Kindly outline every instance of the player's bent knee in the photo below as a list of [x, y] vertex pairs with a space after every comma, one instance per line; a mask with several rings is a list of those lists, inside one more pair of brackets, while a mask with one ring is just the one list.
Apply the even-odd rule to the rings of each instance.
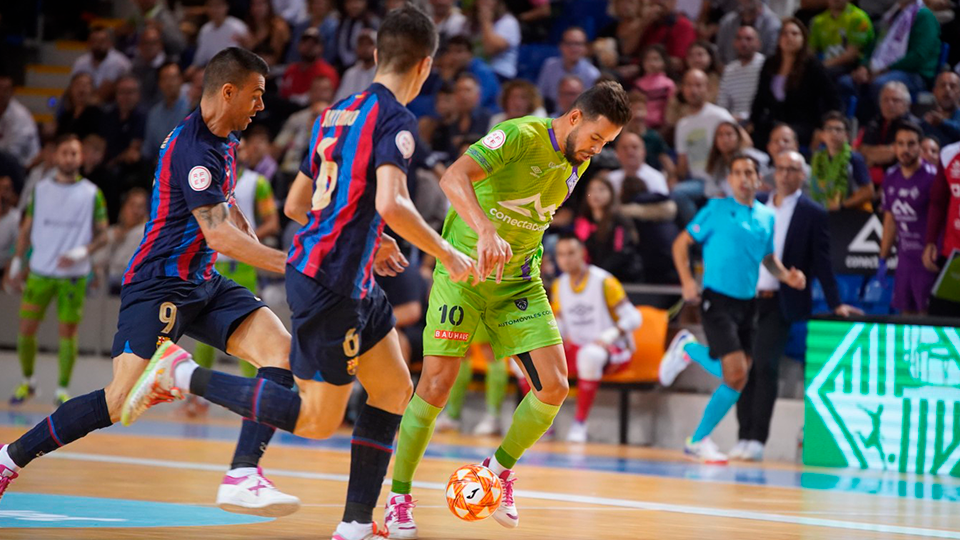
[[599, 381], [602, 377], [603, 369], [607, 359], [607, 351], [598, 345], [594, 344], [588, 344], [578, 350], [576, 359], [578, 379], [590, 381]]
[[541, 377], [542, 385], [542, 389], [534, 392], [539, 400], [545, 403], [553, 405], [560, 405], [566, 398], [569, 393], [569, 382], [565, 377], [561, 377], [558, 373], [557, 376]]
[[723, 378], [724, 383], [735, 390], [742, 391], [746, 386], [748, 375], [746, 370], [738, 368], [729, 371], [729, 373], [725, 372]]

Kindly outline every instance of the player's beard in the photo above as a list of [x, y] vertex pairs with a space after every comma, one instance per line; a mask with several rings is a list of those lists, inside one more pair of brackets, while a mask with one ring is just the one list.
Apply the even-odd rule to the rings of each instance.
[[571, 131], [568, 135], [565, 142], [564, 158], [574, 166], [579, 166], [584, 162], [577, 157], [577, 152], [575, 146], [579, 129], [579, 125]]
[[911, 169], [917, 166], [920, 159], [920, 153], [914, 156], [908, 156], [911, 158], [908, 162], [898, 156], [898, 160], [901, 166], [907, 169]]

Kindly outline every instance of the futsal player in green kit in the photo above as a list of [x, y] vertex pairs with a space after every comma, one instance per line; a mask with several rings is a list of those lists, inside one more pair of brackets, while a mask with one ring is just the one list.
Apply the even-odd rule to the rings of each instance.
[[592, 157], [618, 136], [631, 115], [628, 97], [619, 83], [602, 83], [584, 92], [564, 115], [556, 119], [526, 117], [502, 122], [458, 159], [439, 181], [452, 206], [443, 225], [443, 238], [478, 261], [479, 281], [454, 283], [441, 263], [436, 267], [424, 335], [424, 365], [417, 392], [404, 412], [397, 446], [391, 493], [387, 500], [385, 523], [392, 538], [417, 538], [417, 529], [412, 517], [413, 500], [410, 494], [414, 474], [433, 433], [435, 421], [445, 404], [464, 357], [481, 324], [489, 335], [495, 358], [518, 357], [533, 391], [527, 394], [515, 412], [511, 426], [495, 454], [483, 462], [501, 478], [504, 487], [503, 502], [493, 517], [502, 525], [511, 529], [519, 524], [513, 496], [513, 468], [520, 457], [549, 429], [568, 392], [567, 370], [562, 341], [540, 278], [541, 240], [557, 208], [567, 199]]

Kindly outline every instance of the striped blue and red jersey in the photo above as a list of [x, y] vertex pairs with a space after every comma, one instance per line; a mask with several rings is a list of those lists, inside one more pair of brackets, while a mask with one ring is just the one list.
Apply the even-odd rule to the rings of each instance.
[[394, 165], [406, 173], [415, 148], [414, 134], [417, 125], [415, 117], [409, 110], [398, 102], [390, 90], [376, 82], [366, 90], [348, 97], [325, 110], [314, 123], [309, 150], [299, 170], [314, 180], [312, 204], [307, 223], [296, 233], [289, 252], [288, 264], [332, 290], [353, 298], [364, 298], [375, 285], [372, 272], [373, 261], [384, 225], [375, 205], [377, 183], [375, 170], [384, 165]]
[[234, 204], [233, 191], [236, 180], [235, 150], [239, 140], [239, 132], [233, 132], [226, 139], [213, 134], [206, 125], [199, 108], [187, 116], [168, 136], [161, 146], [153, 186], [150, 215], [141, 243], [128, 265], [123, 282], [127, 284], [159, 277], [177, 277], [185, 281], [198, 283], [213, 277], [216, 254], [207, 244], [197, 221], [192, 212], [195, 208], [223, 203]]

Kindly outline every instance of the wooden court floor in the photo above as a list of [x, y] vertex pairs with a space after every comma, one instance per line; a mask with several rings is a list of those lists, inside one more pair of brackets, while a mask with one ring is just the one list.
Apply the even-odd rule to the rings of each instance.
[[[446, 510], [441, 485], [458, 465], [476, 461], [496, 446], [496, 439], [443, 435], [436, 437], [419, 472], [414, 492], [421, 539], [460, 539], [754, 539], [960, 538], [960, 484], [947, 479], [891, 476], [830, 470], [814, 471], [787, 464], [704, 466], [683, 461], [678, 452], [602, 445], [570, 446], [559, 442], [539, 443], [518, 467], [517, 497], [521, 520], [518, 530], [503, 529], [492, 520], [476, 523], [460, 522]], [[305, 506], [293, 516], [247, 524], [218, 524], [217, 519], [235, 517], [213, 507], [217, 485], [231, 456], [239, 422], [219, 415], [202, 420], [187, 420], [172, 406], [153, 411], [131, 429], [114, 426], [31, 463], [0, 503], [0, 539], [155, 539], [165, 538], [244, 539], [328, 539], [340, 518], [349, 467], [349, 432], [344, 430], [330, 441], [313, 445], [288, 435], [276, 436], [262, 463], [269, 475], [280, 488], [301, 498]], [[0, 441], [10, 441], [51, 410], [39, 403], [14, 412], [0, 405]], [[101, 522], [98, 514], [113, 516]]]

